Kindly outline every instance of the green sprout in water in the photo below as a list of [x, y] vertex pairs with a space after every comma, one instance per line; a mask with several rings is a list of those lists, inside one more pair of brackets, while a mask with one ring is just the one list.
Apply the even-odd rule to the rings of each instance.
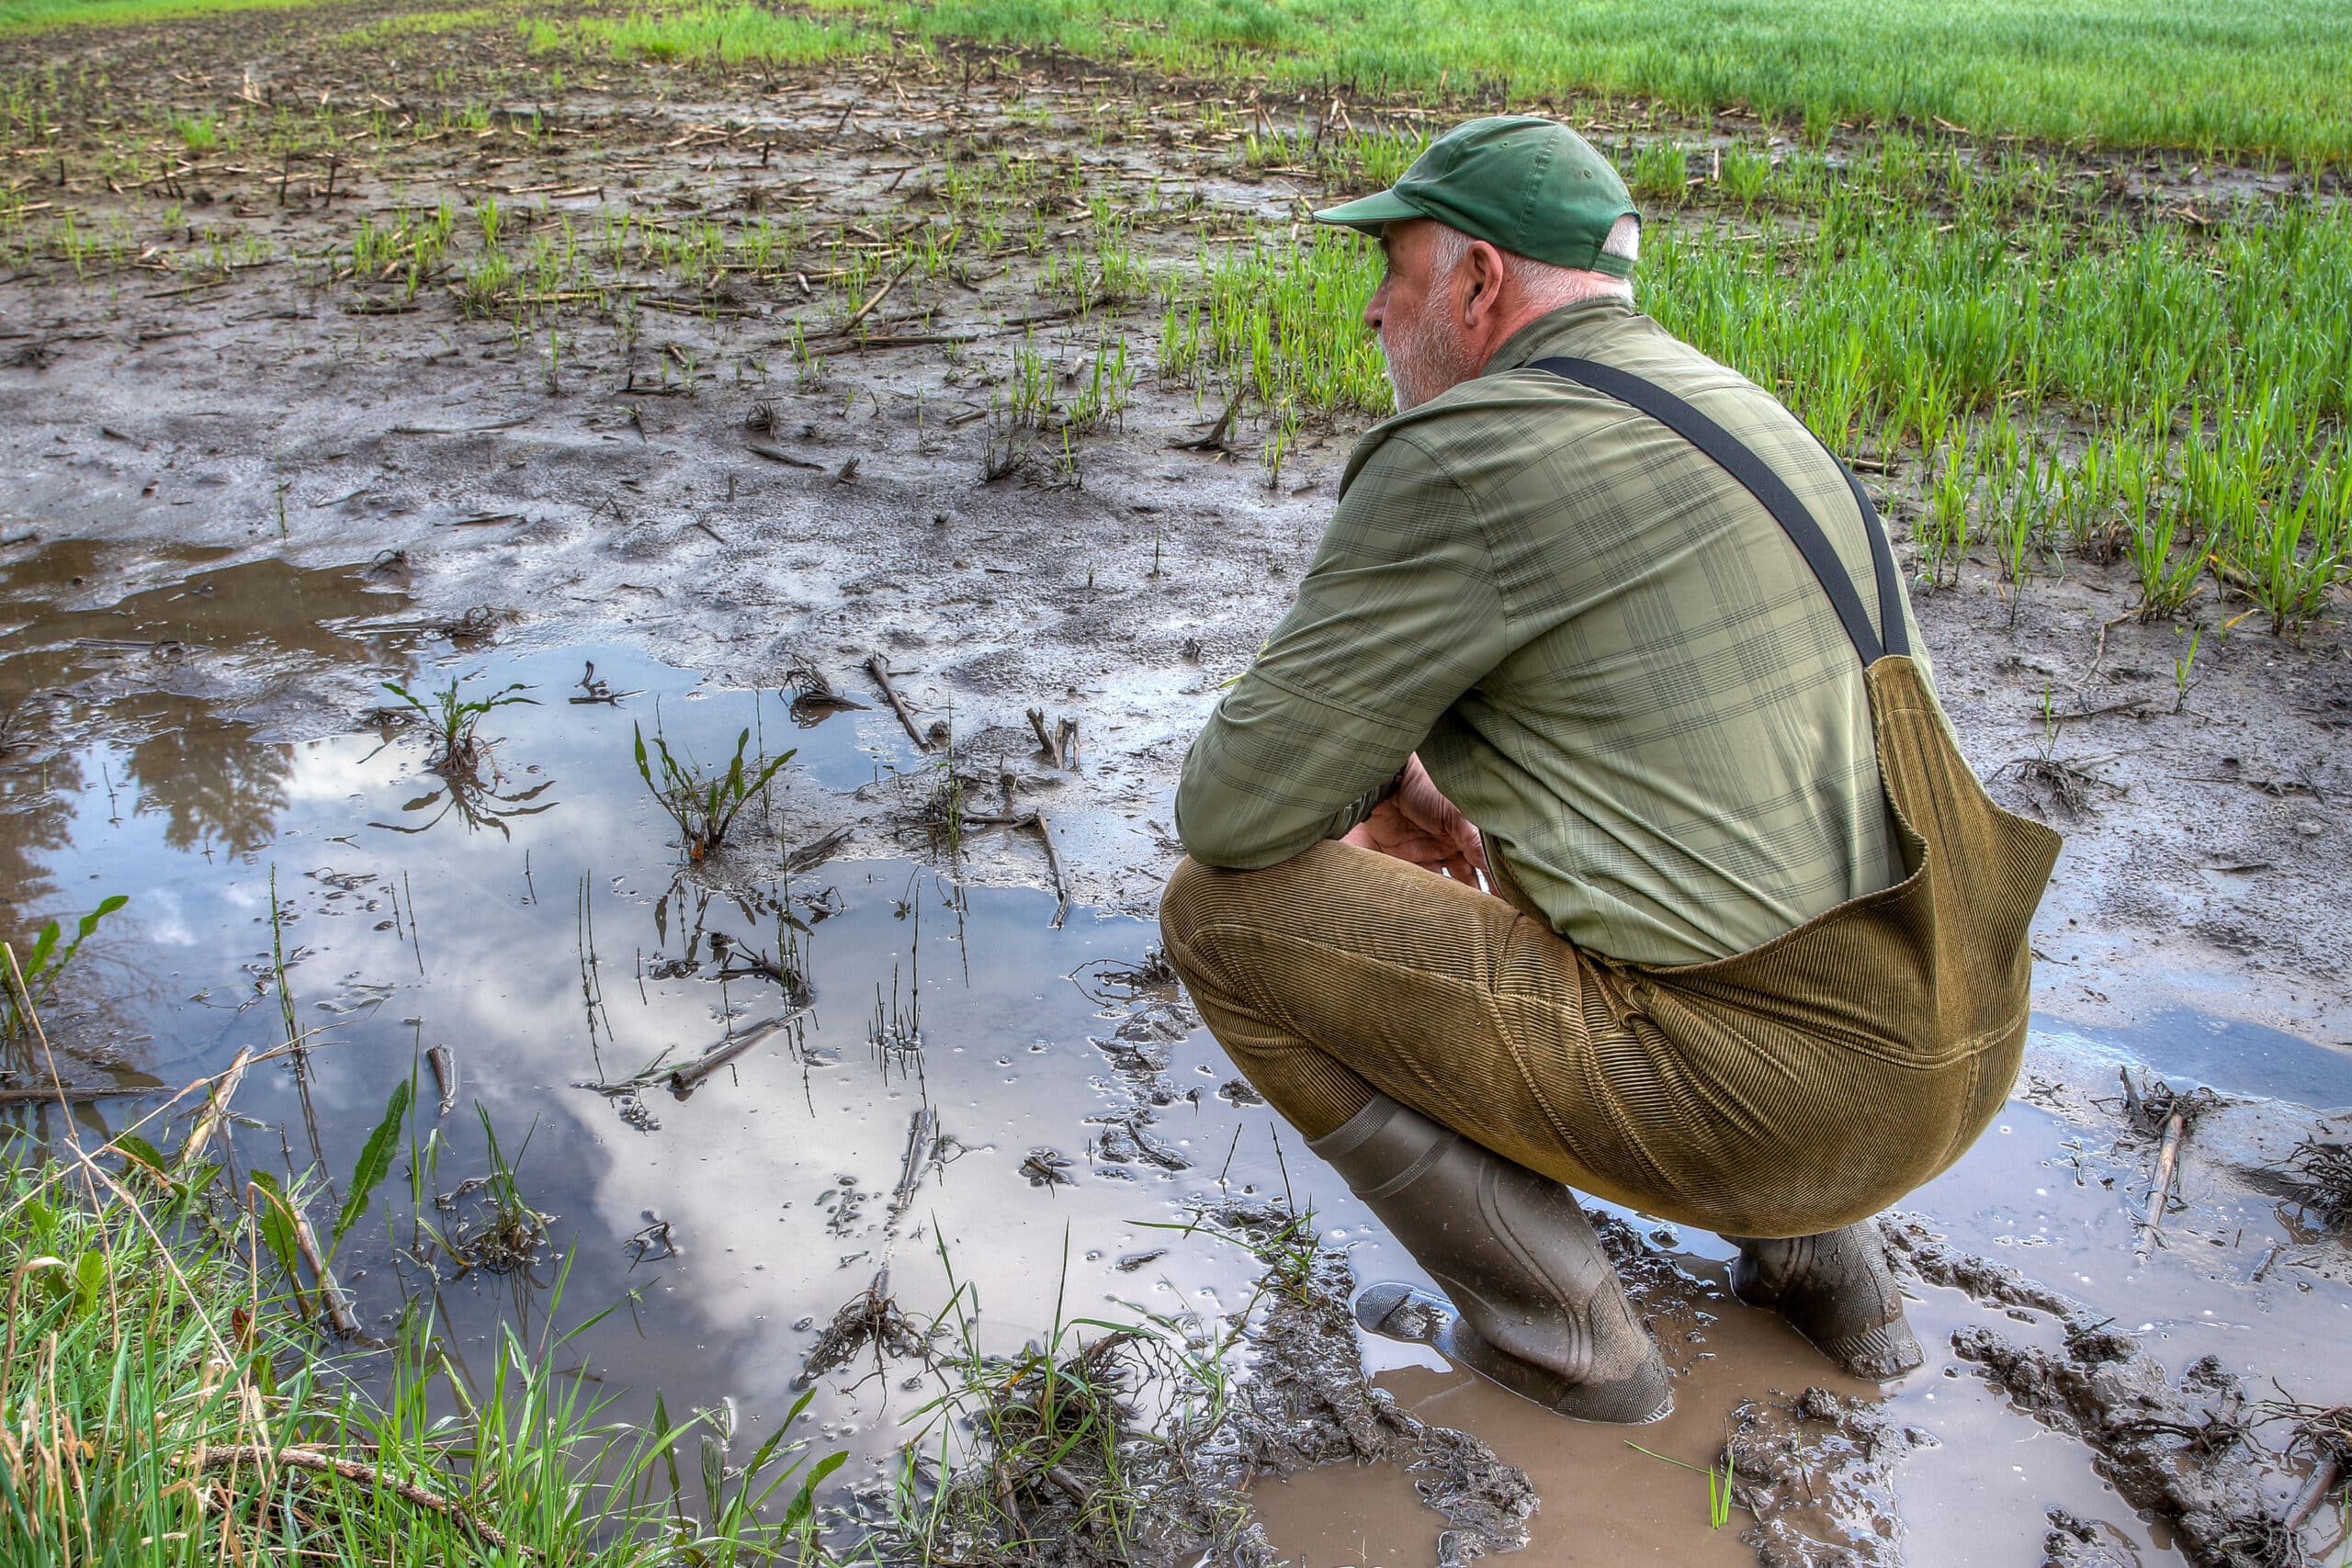
[[[720, 847], [741, 809], [751, 797], [760, 793], [797, 753], [792, 750], [747, 768], [744, 758], [752, 732], [747, 727], [740, 734], [731, 761], [724, 772], [707, 777], [691, 758], [681, 763], [657, 729], [650, 754], [640, 728], [634, 726], [636, 766], [657, 800], [678, 826], [689, 863], [699, 863]], [[661, 777], [656, 779], [653, 762], [658, 756]]]
[[528, 689], [524, 683], [514, 683], [485, 698], [464, 698], [460, 694], [464, 678], [456, 678], [445, 690], [433, 694], [430, 705], [396, 682], [383, 682], [383, 688], [405, 703], [431, 730], [435, 750], [428, 769], [450, 779], [477, 779], [492, 743], [480, 739], [476, 731], [481, 718], [497, 708], [514, 705], [536, 705], [536, 700], [516, 694]]
[[462, 697], [462, 677], [424, 701], [397, 683], [385, 682], [385, 689], [401, 699], [426, 727], [432, 738], [433, 753], [426, 769], [441, 777], [445, 786], [403, 805], [403, 812], [419, 813], [437, 804], [441, 808], [419, 825], [378, 822], [371, 825], [407, 834], [424, 833], [453, 810], [470, 830], [487, 827], [511, 837], [504, 818], [539, 814], [554, 803], [530, 805], [553, 784], [545, 780], [517, 793], [503, 794], [496, 787], [499, 776], [493, 768], [488, 780], [483, 775], [492, 744], [477, 734], [481, 718], [497, 708], [519, 704], [536, 705], [535, 699], [514, 694], [528, 689], [518, 682], [483, 698]]
[[1711, 1464], [1703, 1470], [1628, 1440], [1626, 1446], [1644, 1455], [1708, 1477], [1710, 1528], [1718, 1530], [1727, 1525], [1733, 1503], [1736, 1478], [1735, 1459], [1727, 1448], [1719, 1469]]
[[52, 919], [39, 931], [28, 953], [20, 960], [11, 947], [6, 952], [6, 972], [0, 972], [0, 1042], [16, 1039], [32, 1031], [37, 1009], [43, 1004], [85, 941], [105, 918], [127, 905], [128, 896], [115, 895], [104, 898], [95, 910], [79, 918], [72, 940], [64, 942], [62, 922]]

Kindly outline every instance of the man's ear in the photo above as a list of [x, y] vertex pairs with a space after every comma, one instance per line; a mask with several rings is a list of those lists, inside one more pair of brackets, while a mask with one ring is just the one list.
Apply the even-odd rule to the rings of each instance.
[[1474, 331], [1493, 318], [1500, 303], [1500, 297], [1507, 276], [1500, 251], [1489, 242], [1475, 240], [1465, 253], [1462, 264], [1465, 285], [1461, 305], [1463, 326]]

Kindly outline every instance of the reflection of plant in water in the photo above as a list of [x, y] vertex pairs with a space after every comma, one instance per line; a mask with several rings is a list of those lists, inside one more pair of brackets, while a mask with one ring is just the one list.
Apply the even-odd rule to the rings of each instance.
[[141, 786], [136, 810], [141, 817], [159, 810], [164, 817], [163, 838], [168, 847], [185, 852], [215, 842], [244, 854], [271, 841], [277, 815], [286, 807], [293, 757], [290, 747], [261, 741], [255, 726], [219, 716], [201, 705], [161, 697], [132, 711], [153, 731], [130, 747], [130, 769]]
[[370, 826], [405, 834], [420, 834], [427, 831], [453, 811], [470, 831], [490, 828], [511, 837], [506, 818], [541, 814], [558, 803], [530, 804], [554, 784], [550, 779], [516, 793], [503, 794], [479, 780], [447, 774], [443, 786], [402, 803], [403, 812], [421, 812], [439, 804], [439, 810], [422, 823], [412, 825], [371, 821]]
[[372, 822], [375, 827], [409, 834], [424, 833], [454, 811], [469, 831], [491, 827], [509, 837], [508, 818], [540, 814], [557, 803], [531, 804], [553, 784], [551, 779], [517, 792], [503, 793], [495, 787], [501, 776], [491, 760], [492, 742], [478, 736], [480, 720], [497, 708], [514, 705], [535, 705], [537, 700], [515, 694], [529, 689], [518, 682], [485, 697], [469, 698], [460, 694], [464, 678], [456, 678], [428, 704], [397, 683], [384, 682], [384, 689], [400, 698], [420, 719], [431, 734], [434, 753], [426, 767], [441, 779], [443, 786], [403, 803], [403, 813], [422, 812], [437, 805], [440, 808], [420, 825]]
[[450, 779], [477, 778], [488, 759], [490, 742], [480, 739], [476, 731], [481, 718], [499, 707], [519, 705], [536, 705], [536, 700], [516, 694], [529, 688], [518, 682], [483, 699], [460, 696], [464, 677], [453, 678], [447, 689], [433, 694], [430, 705], [396, 682], [384, 682], [382, 688], [399, 698], [418, 716], [432, 736], [435, 750], [427, 768]]
[[32, 731], [39, 710], [30, 710], [28, 702], [17, 702], [0, 713], [0, 760], [17, 751], [29, 749], [33, 745]]
[[[749, 727], [740, 732], [731, 761], [722, 773], [707, 776], [691, 757], [682, 762], [673, 754], [658, 728], [650, 756], [640, 728], [634, 727], [636, 764], [649, 789], [679, 828], [689, 862], [699, 863], [721, 846], [738, 814], [750, 798], [763, 790], [796, 753], [793, 749], [746, 768], [744, 755], [752, 736]], [[662, 776], [657, 780], [651, 761], [658, 754]]]
[[10, 950], [0, 968], [0, 1040], [12, 1040], [30, 1032], [37, 1009], [43, 1004], [84, 942], [105, 918], [128, 904], [128, 896], [115, 895], [104, 898], [95, 910], [80, 918], [71, 941], [62, 941], [63, 930], [61, 920], [51, 919], [39, 931], [29, 950], [20, 956]]
[[1080, 965], [1068, 976], [1084, 995], [1099, 1004], [1132, 1002], [1147, 993], [1169, 990], [1179, 983], [1179, 977], [1159, 946], [1149, 947], [1140, 960], [1132, 963], [1111, 959], [1093, 960]]
[[876, 980], [875, 1007], [868, 1026], [868, 1043], [887, 1074], [893, 1066], [902, 1073], [910, 1069], [920, 1077], [922, 1071], [922, 1048], [921, 989], [921, 904], [914, 895], [911, 878], [907, 898], [896, 901], [899, 919], [912, 917], [913, 931], [908, 946], [912, 976], [902, 1007], [899, 965], [893, 962], [887, 1007], [881, 984]]
[[50, 900], [57, 891], [51, 854], [70, 844], [74, 822], [73, 799], [87, 784], [78, 755], [67, 751], [43, 760], [37, 769], [0, 770], [0, 807], [5, 807], [8, 830], [0, 836], [0, 929], [14, 929], [26, 909]]

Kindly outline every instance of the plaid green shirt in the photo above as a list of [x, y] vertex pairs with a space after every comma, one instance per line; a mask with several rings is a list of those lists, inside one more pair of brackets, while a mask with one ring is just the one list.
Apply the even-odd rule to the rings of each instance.
[[1802, 557], [1770, 514], [1734, 479], [1679, 436], [1621, 402], [1525, 366], [1555, 355], [1589, 358], [1646, 377], [1695, 405], [1758, 452], [1823, 525], [1876, 621], [1877, 602], [1860, 512], [1835, 464], [1778, 400], [1619, 301], [1590, 300], [1554, 312], [1512, 336], [1479, 378], [1368, 431], [1351, 455], [1335, 515], [1293, 605], [1251, 668], [1226, 695], [1190, 750], [1176, 802], [1178, 829], [1192, 857], [1210, 866], [1262, 867], [1288, 859], [1363, 819], [1414, 750], [1558, 932], [1586, 950], [1633, 963], [1692, 964], [1746, 951], [1851, 897], [1892, 885], [1898, 873], [1859, 657]]

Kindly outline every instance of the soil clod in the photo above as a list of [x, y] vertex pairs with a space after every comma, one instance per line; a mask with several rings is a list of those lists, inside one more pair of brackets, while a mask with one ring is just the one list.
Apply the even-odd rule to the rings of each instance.
[[1893, 1471], [1916, 1448], [1934, 1446], [1933, 1437], [1903, 1425], [1874, 1404], [1815, 1387], [1792, 1402], [1748, 1399], [1736, 1407], [1724, 1453], [1734, 1479], [1735, 1498], [1755, 1519], [1742, 1536], [1766, 1568], [1901, 1568], [1903, 1562]]

